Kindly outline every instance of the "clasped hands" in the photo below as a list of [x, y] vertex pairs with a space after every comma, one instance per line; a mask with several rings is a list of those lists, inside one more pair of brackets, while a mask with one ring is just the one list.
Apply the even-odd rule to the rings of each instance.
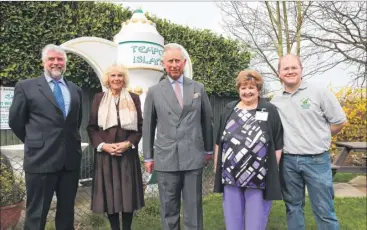
[[125, 142], [111, 143], [107, 143], [103, 144], [102, 149], [103, 151], [108, 153], [113, 156], [122, 156], [122, 153], [126, 151], [132, 145], [131, 142], [127, 141], [123, 141]]

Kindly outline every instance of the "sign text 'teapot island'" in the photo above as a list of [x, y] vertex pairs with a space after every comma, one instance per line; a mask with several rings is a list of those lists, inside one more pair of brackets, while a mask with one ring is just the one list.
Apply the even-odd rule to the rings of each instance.
[[144, 64], [157, 65], [157, 66], [161, 64], [161, 56], [163, 53], [163, 48], [154, 46], [149, 46], [143, 45], [145, 46], [139, 46], [135, 45], [131, 47], [133, 55], [133, 63], [140, 63]]

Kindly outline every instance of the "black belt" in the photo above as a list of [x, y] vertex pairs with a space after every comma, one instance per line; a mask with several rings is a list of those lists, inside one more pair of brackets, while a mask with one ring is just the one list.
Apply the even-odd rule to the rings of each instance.
[[312, 157], [319, 156], [325, 153], [326, 152], [328, 151], [326, 151], [322, 153], [312, 154], [297, 154], [287, 153], [283, 153], [284, 155], [293, 156], [297, 156]]

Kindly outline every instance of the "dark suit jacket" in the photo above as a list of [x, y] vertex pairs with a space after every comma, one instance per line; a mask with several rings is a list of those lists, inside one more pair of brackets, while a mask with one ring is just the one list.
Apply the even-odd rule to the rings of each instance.
[[[266, 166], [268, 169], [265, 180], [265, 184], [264, 199], [269, 200], [278, 200], [282, 199], [280, 181], [278, 167], [276, 160], [275, 150], [281, 150], [283, 147], [283, 129], [279, 114], [276, 107], [272, 104], [264, 99], [260, 99], [258, 104], [257, 111], [264, 111], [268, 112], [268, 120], [265, 122], [261, 122], [260, 125], [261, 129], [265, 131], [269, 138], [269, 143], [267, 146], [267, 159]], [[223, 193], [222, 174], [222, 146], [221, 137], [231, 113], [234, 111], [234, 107], [238, 104], [239, 100], [228, 103], [223, 112], [220, 119], [220, 123], [217, 132], [216, 144], [219, 145], [219, 149], [217, 159], [217, 164], [215, 178], [214, 192]]]
[[[102, 91], [101, 93], [96, 94], [94, 98], [90, 115], [89, 123], [87, 129], [93, 148], [97, 148], [99, 144], [103, 142], [108, 143], [116, 143], [116, 133], [119, 127], [112, 127], [106, 130], [104, 130], [98, 126], [98, 111], [101, 100], [104, 94]], [[124, 130], [119, 130], [119, 134], [122, 140], [127, 140], [131, 142], [137, 150], [140, 139], [142, 135], [142, 122], [143, 122], [142, 118], [141, 105], [140, 100], [138, 94], [130, 93], [131, 96], [137, 110], [138, 127], [138, 131]]]
[[81, 137], [79, 131], [82, 120], [82, 92], [81, 88], [71, 82], [64, 79], [70, 92], [70, 106], [66, 121], [64, 118], [61, 110], [58, 105], [51, 89], [43, 74], [41, 77], [21, 81], [16, 84], [13, 101], [9, 113], [9, 125], [15, 134], [24, 144], [24, 161], [23, 166], [26, 173], [45, 173], [56, 172], [60, 170], [65, 166], [67, 170], [79, 170], [82, 155], [81, 144]]

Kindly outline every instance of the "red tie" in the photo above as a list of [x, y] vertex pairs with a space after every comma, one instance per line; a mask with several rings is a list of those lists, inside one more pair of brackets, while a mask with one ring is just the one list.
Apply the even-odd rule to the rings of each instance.
[[180, 86], [178, 81], [175, 81], [175, 93], [179, 103], [181, 107], [182, 109], [183, 107], [183, 102], [181, 90]]

